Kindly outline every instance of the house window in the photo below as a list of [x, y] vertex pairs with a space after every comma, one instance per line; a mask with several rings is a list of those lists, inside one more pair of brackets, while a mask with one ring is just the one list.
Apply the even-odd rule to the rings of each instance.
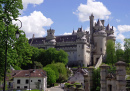
[[32, 80], [31, 81], [32, 83]]
[[27, 78], [25, 83], [28, 84], [29, 82], [29, 80]]
[[41, 82], [41, 80], [38, 80], [38, 82]]
[[27, 89], [28, 87], [29, 86], [24, 86], [24, 89]]
[[20, 86], [17, 86], [17, 89], [20, 89]]
[[18, 79], [17, 82], [17, 84], [20, 84], [20, 79]]

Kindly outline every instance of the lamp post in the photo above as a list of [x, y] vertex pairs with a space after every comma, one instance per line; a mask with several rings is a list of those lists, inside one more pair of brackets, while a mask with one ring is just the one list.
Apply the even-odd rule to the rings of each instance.
[[[8, 46], [7, 48], [8, 36], [8, 27], [10, 23], [10, 21], [7, 22], [5, 18], [4, 20], [6, 24], [7, 23], [6, 27], [7, 25], [7, 32], [6, 45], [5, 56], [5, 60], [4, 73], [4, 82], [3, 91], [5, 91], [6, 78], [6, 74], [7, 62], [7, 52]], [[20, 29], [22, 27], [22, 23], [19, 19], [15, 19], [15, 20], [19, 20], [21, 24], [21, 27], [18, 28], [16, 32], [15, 34], [17, 39], [18, 37], [19, 39], [19, 33], [18, 29]], [[12, 20], [14, 20], [13, 18]]]

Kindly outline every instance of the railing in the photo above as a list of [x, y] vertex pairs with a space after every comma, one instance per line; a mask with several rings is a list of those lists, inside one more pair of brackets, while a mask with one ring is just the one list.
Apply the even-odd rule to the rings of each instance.
[[98, 60], [97, 64], [95, 66], [96, 70], [102, 63], [102, 54]]

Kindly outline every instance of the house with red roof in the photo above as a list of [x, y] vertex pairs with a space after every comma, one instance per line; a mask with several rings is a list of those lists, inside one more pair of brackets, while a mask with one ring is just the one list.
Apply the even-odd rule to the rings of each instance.
[[[41, 89], [45, 91], [46, 91], [47, 85], [47, 76], [45, 71], [41, 69], [30, 69], [28, 70], [10, 70], [12, 71], [8, 74], [7, 75], [6, 80], [8, 88], [13, 89]], [[2, 87], [2, 84], [1, 85]]]

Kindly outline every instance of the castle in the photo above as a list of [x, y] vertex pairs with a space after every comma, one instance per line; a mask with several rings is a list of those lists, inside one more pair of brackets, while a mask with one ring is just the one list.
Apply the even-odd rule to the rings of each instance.
[[62, 49], [63, 50], [68, 53], [68, 60], [69, 58], [68, 66], [83, 66], [87, 67], [89, 65], [94, 65], [99, 67], [99, 65], [103, 62], [101, 61], [105, 61], [106, 51], [106, 44], [107, 40], [111, 40], [115, 41], [116, 37], [115, 39], [114, 33], [113, 26], [111, 28], [109, 24], [106, 26], [104, 26], [104, 20], [99, 20], [98, 18], [98, 21], [94, 23], [94, 17], [92, 13], [90, 17], [89, 16], [90, 22], [90, 33], [87, 31], [83, 30], [83, 27], [77, 29], [79, 30], [75, 31], [73, 30], [72, 34], [70, 35], [64, 35], [56, 36], [54, 35], [55, 31], [56, 30], [52, 29], [47, 30], [47, 35], [46, 37], [34, 38], [29, 39], [29, 42], [31, 45], [32, 46], [40, 48], [48, 49], [49, 48], [56, 48], [58, 50]]

